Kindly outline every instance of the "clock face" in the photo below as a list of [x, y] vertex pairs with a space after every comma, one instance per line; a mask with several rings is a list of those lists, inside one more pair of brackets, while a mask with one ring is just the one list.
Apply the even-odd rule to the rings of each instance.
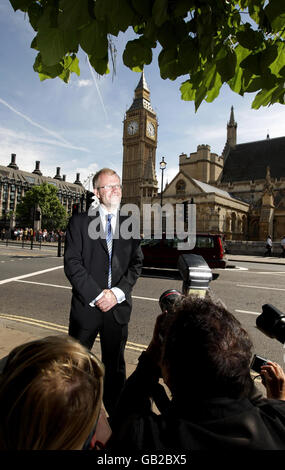
[[138, 129], [138, 122], [136, 121], [131, 121], [128, 125], [127, 130], [129, 135], [133, 135], [137, 133]]
[[149, 122], [147, 122], [147, 132], [148, 136], [153, 137], [155, 136], [155, 127], [153, 123]]

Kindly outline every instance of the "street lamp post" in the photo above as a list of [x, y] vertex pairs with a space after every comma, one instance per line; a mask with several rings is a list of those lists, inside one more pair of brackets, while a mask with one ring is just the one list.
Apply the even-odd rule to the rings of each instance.
[[164, 157], [162, 157], [162, 159], [160, 163], [160, 168], [162, 173], [161, 174], [161, 206], [162, 208], [163, 194], [163, 173], [165, 169], [167, 164], [164, 160]]

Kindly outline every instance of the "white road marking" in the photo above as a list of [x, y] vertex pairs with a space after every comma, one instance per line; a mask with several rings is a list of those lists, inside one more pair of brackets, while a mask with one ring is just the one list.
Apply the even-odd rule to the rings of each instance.
[[247, 285], [240, 284], [236, 284], [237, 287], [241, 287], [250, 288], [266, 290], [270, 290], [285, 291], [285, 288], [279, 288], [263, 286]]
[[[44, 283], [40, 282], [23, 280], [19, 279], [15, 279], [12, 281], [17, 282], [19, 282], [31, 284], [46, 286], [59, 288], [70, 289], [72, 288], [70, 286], [54, 285], [56, 284]], [[157, 298], [152, 298], [137, 296], [132, 296], [133, 299], [138, 299], [145, 300], [154, 301], [158, 302], [159, 299]]]
[[270, 275], [272, 274], [276, 275], [285, 274], [285, 271], [279, 271], [281, 272], [275, 271], [251, 271], [248, 273], [253, 274], [267, 274], [265, 275], [270, 274]]
[[215, 268], [215, 270], [224, 271], [233, 271], [233, 272], [238, 270], [239, 271], [248, 271], [249, 269], [250, 268], [235, 266], [231, 267], [233, 268]]
[[15, 277], [2, 280], [0, 280], [0, 285], [8, 283], [14, 281], [30, 277], [42, 274], [53, 271], [59, 269], [63, 269], [63, 266], [58, 266], [56, 267], [55, 267], [47, 269], [41, 271], [33, 272], [28, 274], [17, 276]]
[[137, 296], [132, 296], [133, 299], [149, 300], [152, 301], [157, 301], [160, 299], [154, 298], [143, 297]]
[[262, 312], [255, 312], [251, 311], [241, 310], [236, 309], [235, 312], [240, 313], [244, 313], [254, 315], [258, 315]]
[[265, 275], [272, 274], [277, 275], [284, 274], [285, 276], [285, 271], [257, 271], [251, 270], [248, 268], [240, 267], [237, 267], [233, 268], [215, 268], [214, 272], [215, 271], [225, 271], [234, 272], [238, 271], [245, 272], [249, 274], [267, 274]]
[[40, 282], [30, 281], [18, 279], [17, 279], [13, 282], [18, 282], [32, 284], [44, 286], [48, 286], [52, 287], [68, 289], [72, 289], [71, 286], [65, 286], [52, 284], [48, 283], [44, 283]]

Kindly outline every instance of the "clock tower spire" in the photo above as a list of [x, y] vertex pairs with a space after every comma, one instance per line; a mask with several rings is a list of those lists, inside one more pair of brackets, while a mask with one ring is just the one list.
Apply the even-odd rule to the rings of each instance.
[[156, 153], [157, 143], [157, 132], [158, 124], [156, 114], [151, 105], [149, 88], [143, 71], [135, 91], [133, 101], [130, 107], [126, 112], [124, 121], [123, 142], [123, 159], [122, 182], [123, 188], [122, 203], [131, 203], [136, 204], [140, 209], [144, 202], [151, 202], [151, 198], [157, 194], [158, 186], [155, 170]]

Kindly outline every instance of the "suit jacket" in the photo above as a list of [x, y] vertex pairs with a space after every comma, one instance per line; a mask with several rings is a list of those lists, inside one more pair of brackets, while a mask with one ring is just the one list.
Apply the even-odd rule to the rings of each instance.
[[[86, 212], [78, 214], [72, 216], [67, 227], [65, 243], [64, 264], [65, 273], [72, 286], [71, 317], [77, 321], [83, 328], [89, 328], [92, 323], [92, 318], [96, 313], [97, 307], [90, 307], [89, 303], [99, 295], [103, 289], [108, 289], [108, 253], [106, 240], [102, 238], [95, 239], [90, 237], [88, 232], [94, 219], [99, 217], [99, 211], [90, 217]], [[112, 287], [119, 287], [125, 294], [126, 300], [112, 308], [117, 323], [124, 324], [129, 323], [132, 305], [131, 298], [131, 291], [141, 272], [143, 256], [140, 245], [140, 240], [130, 239], [123, 239], [119, 233], [119, 239], [113, 239], [112, 262]], [[127, 218], [118, 215], [117, 224]]]

